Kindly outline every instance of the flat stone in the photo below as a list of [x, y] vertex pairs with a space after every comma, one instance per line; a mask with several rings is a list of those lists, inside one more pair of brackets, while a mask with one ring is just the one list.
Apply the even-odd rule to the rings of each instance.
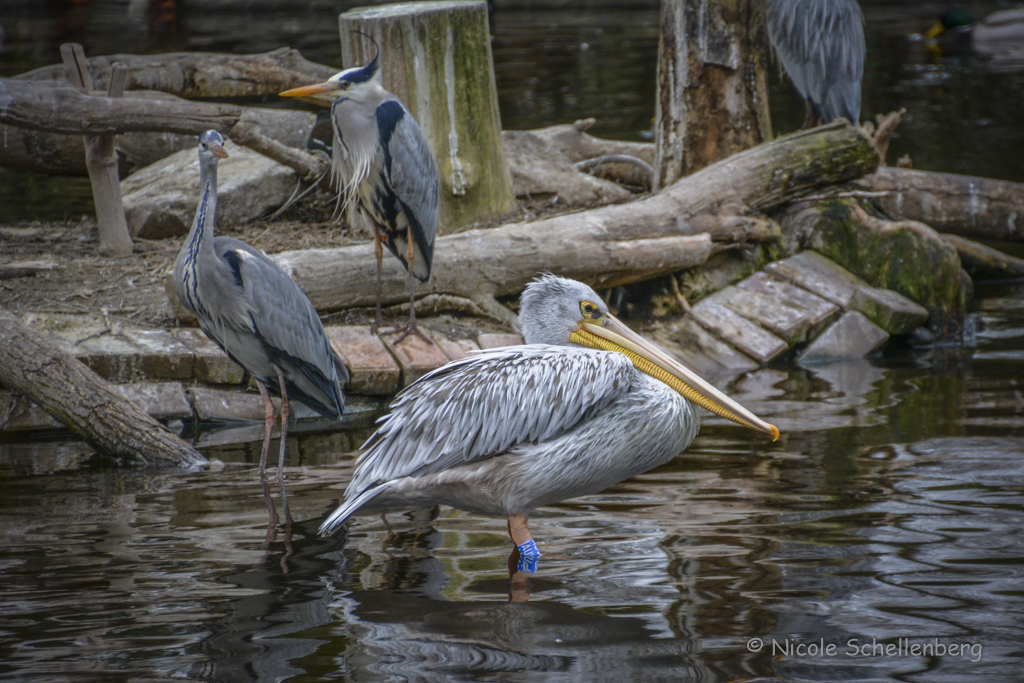
[[788, 349], [786, 342], [738, 314], [720, 304], [705, 298], [691, 308], [690, 315], [703, 327], [734, 347], [761, 363], [766, 363]]
[[245, 372], [243, 368], [228, 357], [226, 353], [199, 328], [179, 328], [173, 331], [173, 335], [194, 355], [194, 378], [203, 383], [227, 385], [241, 384], [245, 378]]
[[113, 385], [113, 388], [154, 418], [158, 420], [191, 420], [193, 416], [192, 407], [183, 385], [177, 382], [143, 382], [139, 383]]
[[334, 326], [325, 328], [335, 347], [345, 358], [350, 371], [350, 379], [348, 390], [356, 394], [379, 395], [389, 395], [395, 393], [400, 386], [401, 370], [382, 340], [365, 326]]
[[[690, 317], [686, 316], [667, 327], [668, 335], [674, 345], [665, 349], [671, 351], [688, 367], [705, 378], [715, 375], [723, 368], [730, 370], [745, 371], [755, 369], [760, 366], [757, 362], [709, 333]], [[655, 343], [660, 343], [658, 339], [654, 338]]]
[[807, 250], [786, 259], [767, 264], [765, 271], [772, 275], [797, 285], [845, 309], [849, 308], [855, 292], [862, 287], [868, 287], [868, 284], [841, 266], [813, 251]]
[[769, 296], [755, 290], [741, 289], [735, 286], [728, 286], [707, 298], [718, 303], [763, 327], [785, 341], [790, 346], [803, 342], [806, 338], [811, 322], [805, 311], [791, 307]]
[[110, 335], [105, 335], [83, 341], [75, 346], [73, 351], [74, 355], [92, 370], [108, 381], [118, 383], [127, 383], [143, 379], [141, 355], [137, 349], [127, 342]]
[[524, 341], [521, 335], [514, 333], [483, 333], [478, 335], [477, 340], [480, 348], [485, 349], [498, 348], [508, 346], [524, 345]]
[[149, 380], [187, 380], [192, 378], [194, 373], [195, 356], [188, 347], [183, 344], [167, 330], [146, 330], [135, 328], [122, 330], [121, 336], [138, 349], [137, 358], [137, 366], [143, 377]]
[[447, 334], [434, 330], [430, 330], [431, 337], [449, 360], [458, 360], [467, 356], [480, 348], [476, 342], [470, 339], [451, 339]]
[[[264, 404], [261, 395], [234, 390], [222, 390], [203, 387], [191, 387], [188, 392], [196, 417], [201, 421], [217, 420], [222, 421], [263, 421], [265, 417]], [[272, 400], [277, 410], [280, 406], [280, 399], [275, 397]]]
[[[133, 236], [155, 239], [185, 235], [192, 222], [199, 196], [199, 171], [197, 148], [193, 145], [139, 170], [120, 183], [128, 227]], [[218, 226], [243, 224], [286, 201], [295, 187], [295, 171], [229, 140], [224, 147], [230, 156], [218, 163], [218, 201], [216, 221]]]
[[851, 308], [859, 311], [888, 333], [894, 336], [906, 334], [926, 322], [929, 316], [928, 310], [900, 294], [888, 289], [866, 287], [857, 290], [851, 302]]
[[411, 334], [396, 345], [393, 341], [396, 335], [381, 335], [385, 345], [398, 361], [401, 371], [401, 386], [407, 386], [429, 372], [446, 364], [449, 360], [442, 350], [432, 341], [428, 341], [415, 334]]
[[872, 322], [860, 312], [853, 311], [843, 314], [838, 320], [808, 346], [800, 358], [800, 362], [822, 362], [846, 358], [859, 358], [867, 355], [879, 347], [889, 338], [889, 334]]
[[813, 338], [841, 313], [839, 306], [816, 295], [803, 288], [760, 272], [749, 277], [736, 284], [740, 289], [759, 292], [792, 308], [804, 311], [810, 323], [808, 337]]
[[44, 410], [21, 395], [10, 392], [0, 392], [0, 416], [5, 416], [0, 425], [0, 432], [17, 432], [60, 429], [64, 426]]

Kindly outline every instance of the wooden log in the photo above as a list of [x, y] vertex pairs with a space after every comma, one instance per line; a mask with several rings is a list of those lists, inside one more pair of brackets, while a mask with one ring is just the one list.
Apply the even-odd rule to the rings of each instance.
[[438, 166], [441, 179], [440, 233], [510, 212], [513, 205], [512, 182], [504, 155], [485, 0], [391, 4], [349, 11], [339, 16], [343, 63], [349, 67], [368, 63], [377, 51], [368, 39], [352, 32], [356, 31], [369, 35], [381, 48], [382, 85], [397, 96], [414, 116], [425, 135]]
[[859, 181], [858, 186], [869, 191], [886, 193], [876, 200], [887, 213], [897, 219], [918, 221], [927, 225], [939, 232], [955, 234], [965, 238], [996, 241], [1024, 242], [1024, 184], [984, 178], [890, 167], [885, 167]]
[[[595, 118], [576, 120], [573, 124], [563, 124], [537, 130], [529, 131], [564, 154], [572, 161], [577, 164], [604, 157], [619, 155], [634, 157], [652, 166], [655, 164], [655, 146], [651, 143], [644, 143], [602, 139], [590, 135], [586, 132], [595, 122]], [[632, 186], [651, 186], [651, 174], [634, 163], [603, 163], [591, 172], [594, 176]]]
[[115, 390], [78, 360], [35, 332], [9, 311], [0, 309], [0, 383], [37, 404], [104, 455], [128, 464], [195, 466], [206, 464], [207, 460], [192, 447], [170, 432]]
[[954, 247], [957, 251], [964, 268], [972, 277], [983, 279], [1024, 278], [1024, 260], [1006, 254], [987, 246], [955, 235], [941, 234], [942, 240]]
[[[127, 256], [133, 252], [133, 243], [127, 227], [121, 195], [114, 135], [84, 135], [85, 158], [91, 184], [97, 220], [99, 241], [99, 252], [106, 256]], [[89, 94], [93, 88], [88, 63], [81, 45], [74, 43], [62, 44], [60, 49], [69, 82]], [[107, 98], [120, 98], [124, 90], [126, 71], [122, 68], [115, 68], [112, 73]]]
[[657, 152], [655, 189], [664, 188], [679, 179], [730, 155], [772, 138], [768, 105], [766, 70], [767, 39], [764, 3], [757, 0], [723, 0], [709, 4], [706, 0], [663, 0], [661, 7], [661, 29], [658, 66], [658, 96], [656, 101], [655, 134]]
[[[441, 238], [436, 246], [434, 276], [418, 290], [427, 294], [455, 296], [473, 300], [481, 309], [497, 317], [508, 316], [493, 297], [516, 293], [538, 273], [548, 269], [602, 287], [635, 282], [702, 263], [713, 250], [706, 237], [692, 237], [707, 232], [711, 240], [729, 242], [763, 239], [775, 233], [764, 219], [747, 215], [750, 204], [768, 211], [818, 186], [854, 179], [877, 168], [877, 151], [862, 131], [842, 121], [785, 136], [712, 165], [660, 193], [638, 201], [481, 231], [476, 230]], [[373, 304], [375, 261], [370, 244], [336, 249], [286, 252], [273, 257], [299, 284], [320, 312]], [[407, 297], [405, 273], [396, 259], [384, 259], [384, 302], [399, 304]]]
[[[247, 55], [208, 53], [170, 53], [151, 55], [118, 54], [91, 58], [89, 62], [89, 75], [98, 89], [107, 90], [114, 64], [120, 64], [127, 68], [125, 90], [147, 90], [164, 92], [187, 98], [250, 97], [276, 94], [287, 89], [325, 80], [335, 73], [336, 69], [306, 60], [295, 49], [281, 48], [271, 52]], [[68, 84], [63, 65], [53, 65], [40, 68], [18, 75], [16, 79]]]
[[53, 260], [37, 260], [33, 261], [28, 261], [0, 264], [0, 280], [12, 279], [31, 276], [38, 273], [57, 269], [61, 267]]

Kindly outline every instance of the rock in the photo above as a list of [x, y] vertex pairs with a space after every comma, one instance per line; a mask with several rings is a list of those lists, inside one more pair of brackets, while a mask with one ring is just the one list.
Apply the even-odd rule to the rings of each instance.
[[755, 369], [760, 365], [755, 361], [717, 338], [705, 330], [690, 317], [686, 316], [674, 322], [661, 325], [649, 334], [650, 338], [675, 356], [685, 365], [706, 379], [722, 373], [723, 370], [743, 371]]
[[174, 420], [193, 420], [193, 412], [184, 387], [180, 382], [141, 382], [128, 384], [114, 385], [114, 388], [148, 414], [161, 421]]
[[741, 289], [759, 292], [777, 301], [795, 309], [804, 311], [811, 325], [806, 336], [813, 338], [838, 316], [841, 310], [838, 306], [802, 288], [785, 281], [774, 278], [762, 272], [745, 279], [736, 285]]
[[[139, 171], [120, 183], [129, 229], [133, 237], [155, 239], [185, 235], [193, 219], [199, 195], [198, 153], [193, 145]], [[295, 189], [296, 175], [293, 170], [252, 151], [228, 141], [224, 147], [230, 157], [221, 161], [218, 168], [218, 203], [216, 220], [217, 226], [236, 225], [246, 223], [283, 204]]]
[[501, 348], [499, 347], [522, 345], [524, 342], [521, 335], [513, 333], [483, 333], [478, 335], [478, 344], [481, 349]]
[[343, 327], [327, 327], [326, 330], [334, 346], [344, 356], [350, 371], [350, 381], [347, 390], [353, 393], [375, 395], [389, 395], [395, 393], [400, 386], [401, 372], [399, 366], [378, 336], [370, 333], [366, 326], [345, 326]]
[[852, 311], [846, 313], [808, 346], [800, 358], [801, 363], [823, 362], [846, 358], [854, 358], [866, 356], [884, 343], [889, 337], [888, 333], [873, 323], [860, 312]]
[[869, 287], [857, 289], [851, 303], [851, 308], [862, 313], [889, 334], [894, 336], [906, 334], [927, 321], [929, 315], [928, 310], [891, 290]]
[[398, 361], [401, 371], [401, 386], [405, 387], [412, 383], [429, 372], [442, 366], [448, 362], [448, 358], [434, 341], [428, 341], [416, 334], [410, 334], [403, 340], [396, 344], [397, 335], [383, 334], [379, 336], [387, 348]]
[[849, 308], [855, 292], [868, 284], [832, 261], [813, 251], [804, 251], [786, 259], [771, 263], [765, 268], [765, 272], [799, 286], [843, 308]]
[[758, 324], [782, 339], [790, 346], [804, 341], [811, 326], [811, 322], [805, 310], [793, 308], [772, 297], [758, 291], [749, 289], [741, 289], [735, 286], [729, 286], [708, 298]]
[[205, 335], [203, 331], [197, 328], [180, 328], [173, 331], [174, 336], [186, 346], [194, 356], [194, 367], [195, 379], [201, 382], [222, 385], [232, 385], [242, 383], [245, 377], [244, 369], [228, 357], [224, 351]]
[[718, 303], [705, 298], [692, 307], [690, 314], [700, 325], [720, 338], [761, 363], [766, 363], [788, 349], [787, 343], [752, 322]]
[[445, 333], [435, 330], [430, 330], [431, 337], [449, 360], [458, 360], [468, 356], [474, 351], [478, 351], [480, 347], [472, 339], [452, 339]]
[[503, 131], [502, 139], [513, 182], [513, 191], [517, 197], [546, 198], [555, 196], [563, 206], [590, 206], [625, 201], [632, 198], [632, 193], [616, 184], [579, 172], [568, 157], [536, 135], [527, 131]]
[[[259, 394], [236, 391], [228, 391], [199, 387], [193, 387], [188, 390], [196, 415], [200, 421], [262, 421], [266, 418], [263, 400]], [[276, 411], [280, 406], [280, 398], [273, 397], [273, 401]]]

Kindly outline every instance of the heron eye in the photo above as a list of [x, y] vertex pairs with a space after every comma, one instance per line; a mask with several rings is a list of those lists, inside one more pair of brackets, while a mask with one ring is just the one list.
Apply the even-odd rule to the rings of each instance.
[[595, 320], [599, 319], [601, 315], [599, 308], [593, 303], [589, 301], [583, 301], [580, 305], [581, 312], [585, 318], [589, 318]]

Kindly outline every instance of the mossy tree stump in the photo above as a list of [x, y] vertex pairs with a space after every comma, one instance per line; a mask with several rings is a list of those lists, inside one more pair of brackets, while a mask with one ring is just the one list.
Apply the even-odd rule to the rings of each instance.
[[710, 3], [705, 0], [664, 0], [662, 4], [658, 70], [658, 94], [656, 108], [656, 189], [664, 187], [723, 158], [772, 138], [767, 92], [766, 67], [767, 41], [764, 0], [726, 0]]
[[382, 84], [402, 101], [422, 128], [438, 166], [441, 178], [440, 233], [509, 212], [514, 198], [510, 174], [503, 149], [487, 17], [487, 4], [482, 0], [414, 2], [351, 10], [339, 16], [343, 63], [346, 68], [368, 63], [376, 53], [373, 44], [355, 30], [370, 36], [380, 45]]

